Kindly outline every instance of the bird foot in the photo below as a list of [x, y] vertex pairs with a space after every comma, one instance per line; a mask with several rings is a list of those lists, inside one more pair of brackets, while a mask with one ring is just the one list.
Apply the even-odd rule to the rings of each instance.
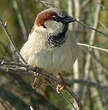
[[60, 84], [57, 85], [56, 89], [57, 93], [59, 93], [63, 91], [65, 87], [65, 83], [63, 77], [61, 73], [58, 73], [60, 80]]
[[40, 79], [41, 75], [39, 74], [40, 72], [40, 70], [37, 66], [34, 71], [34, 81], [32, 85], [33, 88], [37, 88], [41, 86], [41, 77]]

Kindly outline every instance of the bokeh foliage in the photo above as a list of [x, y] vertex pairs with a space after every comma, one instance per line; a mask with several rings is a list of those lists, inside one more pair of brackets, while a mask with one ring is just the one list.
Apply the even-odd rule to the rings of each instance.
[[[8, 29], [15, 43], [17, 48], [20, 50], [20, 49], [23, 44], [27, 39], [27, 37], [32, 27], [37, 14], [42, 10], [47, 8], [38, 1], [40, 0], [0, 0], [0, 15], [5, 22], [6, 20]], [[72, 4], [72, 15], [77, 18], [78, 18], [85, 23], [90, 25], [93, 26], [95, 17], [96, 7], [98, 4], [101, 8], [98, 23], [97, 29], [98, 29], [104, 32], [108, 33], [108, 0], [102, 0], [100, 5], [95, 0], [88, 0], [88, 3], [83, 7], [81, 8], [82, 4], [87, 0], [77, 0], [78, 3], [79, 1], [80, 9], [81, 7], [79, 16], [75, 16], [76, 14], [75, 4], [75, 0], [70, 0]], [[44, 102], [41, 102], [41, 97], [43, 101], [43, 96], [40, 96], [40, 99], [35, 102], [36, 100], [32, 98], [34, 97], [28, 96], [27, 89], [23, 90], [21, 86], [17, 85], [20, 84], [14, 77], [10, 77], [9, 74], [4, 74], [1, 70], [0, 75], [0, 81], [1, 79], [0, 85], [12, 92], [16, 95], [27, 104], [30, 104], [35, 108], [34, 104], [38, 103], [42, 107], [38, 107], [41, 109], [39, 110], [47, 109], [45, 110], [50, 110], [50, 108], [44, 108]], [[107, 105], [108, 99], [108, 95], [107, 97], [108, 92], [104, 92], [100, 89], [94, 88], [90, 86], [87, 86], [86, 97], [85, 96], [83, 107], [85, 108], [82, 110], [107, 110], [108, 108], [108, 103]], [[103, 86], [107, 86], [108, 82], [108, 71], [104, 71], [103, 67], [99, 65], [97, 67], [97, 63], [92, 59], [90, 64], [89, 73], [87, 81], [91, 81], [95, 82], [95, 83]], [[71, 110], [72, 106], [66, 103], [64, 99], [57, 95], [51, 88], [47, 87], [48, 88], [43, 88], [43, 90], [37, 90], [38, 95], [42, 94], [46, 98], [48, 102], [50, 102], [56, 106], [59, 110]], [[6, 35], [3, 30], [1, 24], [0, 27], [0, 57], [1, 59], [5, 57], [11, 59], [12, 59], [12, 55], [10, 43]], [[84, 43], [89, 44], [90, 34], [91, 36], [92, 31], [82, 26], [79, 26], [81, 30], [82, 31], [77, 33], [79, 33], [80, 41]], [[108, 48], [108, 38], [103, 35], [96, 33], [95, 38], [94, 45], [104, 48]], [[84, 75], [85, 75], [84, 71], [86, 59], [86, 55], [88, 55], [84, 52], [82, 52], [81, 62], [79, 64], [80, 68], [79, 72], [78, 79], [83, 79]], [[69, 0], [49, 0], [49, 2], [54, 4], [58, 2], [58, 7], [62, 8], [63, 9], [69, 13]], [[98, 51], [98, 55], [100, 60], [107, 66], [108, 64], [108, 53]], [[26, 85], [27, 82], [31, 88], [31, 83], [33, 79], [30, 76], [22, 75], [18, 77], [22, 83]], [[83, 91], [82, 90], [83, 84], [79, 82], [79, 87], [75, 92], [81, 97]], [[26, 29], [25, 33], [22, 30], [22, 27], [20, 23], [20, 19], [18, 18], [18, 14], [22, 15], [21, 16], [21, 19], [24, 25], [23, 29], [24, 28]], [[74, 80], [74, 73], [71, 75], [67, 75], [66, 77], [72, 77]], [[19, 13], [16, 11], [14, 2], [15, 4], [16, 2]], [[70, 88], [71, 86], [74, 90], [74, 84], [76, 83], [70, 83]], [[73, 22], [73, 26], [77, 25]], [[99, 67], [101, 70], [101, 72], [99, 72]], [[0, 99], [0, 104], [1, 102], [1, 97]], [[92, 52], [96, 54], [94, 51]], [[102, 25], [103, 23], [104, 27]], [[10, 89], [13, 88], [13, 90]], [[17, 110], [17, 108], [14, 109]], [[26, 35], [25, 37], [24, 34]], [[35, 94], [30, 94], [33, 95]]]

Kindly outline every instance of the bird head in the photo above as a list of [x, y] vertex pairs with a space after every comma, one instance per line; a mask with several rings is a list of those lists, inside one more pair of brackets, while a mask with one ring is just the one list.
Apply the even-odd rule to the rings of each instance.
[[49, 23], [49, 25], [53, 25], [52, 22], [54, 22], [61, 23], [65, 25], [74, 21], [74, 19], [70, 16], [67, 15], [67, 13], [60, 9], [56, 8], [50, 8], [46, 10], [45, 10], [38, 14], [35, 21], [35, 25], [36, 27], [43, 26], [45, 28], [47, 28], [47, 23]]
[[38, 30], [41, 31], [39, 30], [44, 30], [44, 32], [48, 33], [49, 36], [50, 34], [48, 41], [49, 41], [49, 45], [50, 44], [53, 46], [58, 46], [60, 43], [61, 41], [62, 43], [66, 40], [64, 39], [65, 37], [65, 33], [67, 32], [68, 26], [69, 23], [74, 22], [74, 19], [70, 16], [67, 15], [67, 13], [60, 9], [56, 8], [50, 8], [48, 9], [47, 9], [39, 13], [36, 18], [34, 25], [34, 29]]

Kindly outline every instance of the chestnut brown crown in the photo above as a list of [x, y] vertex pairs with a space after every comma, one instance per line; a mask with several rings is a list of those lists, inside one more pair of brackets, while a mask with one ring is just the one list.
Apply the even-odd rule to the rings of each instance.
[[67, 24], [73, 21], [73, 18], [67, 15], [67, 13], [60, 9], [56, 8], [51, 8], [46, 10], [45, 10], [38, 14], [36, 19], [35, 22], [36, 26], [41, 26], [45, 27], [44, 23], [46, 22], [44, 21], [50, 20], [54, 20], [58, 22], [62, 22], [63, 24]]

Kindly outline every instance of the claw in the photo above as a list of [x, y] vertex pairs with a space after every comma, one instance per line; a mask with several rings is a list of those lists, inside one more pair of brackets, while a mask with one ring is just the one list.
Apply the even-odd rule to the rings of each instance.
[[60, 80], [60, 84], [57, 85], [56, 89], [57, 93], [59, 93], [64, 90], [65, 86], [65, 83], [63, 77], [61, 73], [58, 73]]
[[57, 93], [59, 93], [64, 90], [65, 86], [60, 84], [58, 84], [56, 88]]
[[34, 81], [32, 85], [33, 88], [37, 88], [41, 86], [41, 81], [39, 73], [40, 72], [38, 67], [36, 67], [34, 71]]

